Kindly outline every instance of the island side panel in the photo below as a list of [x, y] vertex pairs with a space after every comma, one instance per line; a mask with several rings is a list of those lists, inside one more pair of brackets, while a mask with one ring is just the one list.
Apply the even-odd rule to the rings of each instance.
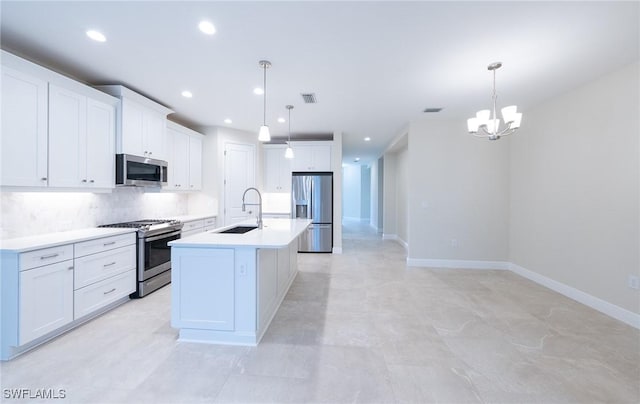
[[240, 336], [246, 336], [245, 340], [251, 340], [252, 344], [257, 344], [256, 334], [257, 326], [257, 259], [257, 248], [236, 248], [235, 253], [236, 288], [235, 289], [235, 311], [236, 333]]
[[172, 326], [181, 329], [193, 329], [231, 331], [235, 330], [235, 258], [233, 249], [172, 248]]

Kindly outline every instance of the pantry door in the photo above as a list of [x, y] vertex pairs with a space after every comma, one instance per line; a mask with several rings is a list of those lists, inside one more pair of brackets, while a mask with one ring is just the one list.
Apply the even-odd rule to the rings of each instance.
[[[258, 206], [247, 206], [246, 211], [242, 212], [242, 197], [244, 192], [247, 188], [256, 186], [255, 179], [255, 145], [251, 144], [242, 144], [227, 142], [224, 149], [224, 210], [225, 226], [245, 220], [256, 215], [258, 210]], [[246, 202], [251, 203], [257, 203], [258, 199], [254, 190], [247, 194]]]

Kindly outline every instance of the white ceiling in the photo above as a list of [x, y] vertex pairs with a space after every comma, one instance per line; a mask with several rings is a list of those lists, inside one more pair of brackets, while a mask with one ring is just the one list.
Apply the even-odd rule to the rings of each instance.
[[[194, 126], [227, 126], [256, 132], [262, 122], [262, 97], [253, 94], [253, 88], [262, 86], [262, 71], [257, 62], [265, 58], [274, 64], [267, 72], [267, 123], [275, 135], [285, 135], [288, 127], [275, 119], [286, 116], [285, 104], [293, 104], [291, 124], [293, 133], [312, 134], [342, 131], [345, 163], [361, 156], [361, 164], [377, 157], [408, 122], [422, 116], [425, 107], [444, 107], [433, 119], [459, 119], [461, 136], [466, 132], [466, 118], [490, 105], [491, 75], [485, 66], [494, 61], [504, 62], [497, 74], [499, 105], [516, 104], [525, 112], [535, 104], [639, 59], [639, 2], [342, 2], [221, 2], [205, 1], [15, 2], [1, 1], [1, 47], [90, 83], [121, 83], [176, 110], [172, 119]], [[202, 34], [196, 26], [205, 18], [214, 23], [218, 31], [213, 37]], [[107, 43], [96, 43], [84, 36], [87, 29], [96, 29], [107, 35]], [[318, 104], [302, 104], [301, 92], [316, 92]], [[179, 93], [186, 88], [194, 93], [193, 99], [184, 99]], [[223, 123], [225, 117], [234, 120], [230, 126]], [[367, 144], [363, 140], [367, 135], [373, 139]]]

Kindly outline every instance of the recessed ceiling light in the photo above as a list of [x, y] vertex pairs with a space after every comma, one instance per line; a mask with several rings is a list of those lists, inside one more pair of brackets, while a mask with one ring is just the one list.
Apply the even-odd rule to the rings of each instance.
[[201, 21], [198, 26], [201, 31], [202, 32], [206, 34], [211, 35], [215, 34], [216, 30], [215, 26], [210, 22], [208, 21]]
[[232, 120], [228, 118], [226, 119], [224, 119], [224, 123], [227, 124], [231, 124], [232, 122]]
[[358, 158], [357, 156], [354, 160], [354, 162], [359, 162], [360, 160], [359, 156]]
[[264, 94], [264, 90], [261, 88], [254, 88], [254, 91], [253, 89], [254, 94], [258, 95], [262, 95]]
[[283, 123], [287, 121], [283, 118], [281, 117], [280, 117], [276, 120], [280, 123]]
[[106, 42], [106, 38], [105, 35], [95, 30], [88, 30], [87, 32], [86, 30], [86, 35], [91, 39], [98, 42]]
[[182, 91], [181, 95], [186, 98], [192, 98], [193, 96], [193, 95], [190, 91], [184, 90], [186, 91]]
[[364, 141], [368, 142], [371, 141], [371, 138], [369, 137], [366, 137], [365, 136]]

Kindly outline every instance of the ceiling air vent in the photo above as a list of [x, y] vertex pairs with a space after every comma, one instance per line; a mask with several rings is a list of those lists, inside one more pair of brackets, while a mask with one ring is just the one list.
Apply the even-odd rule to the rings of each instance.
[[317, 103], [315, 93], [302, 93], [301, 95], [305, 103], [310, 104]]
[[424, 109], [423, 113], [435, 113], [439, 112], [444, 108], [440, 107], [435, 107], [437, 108], [428, 108]]

